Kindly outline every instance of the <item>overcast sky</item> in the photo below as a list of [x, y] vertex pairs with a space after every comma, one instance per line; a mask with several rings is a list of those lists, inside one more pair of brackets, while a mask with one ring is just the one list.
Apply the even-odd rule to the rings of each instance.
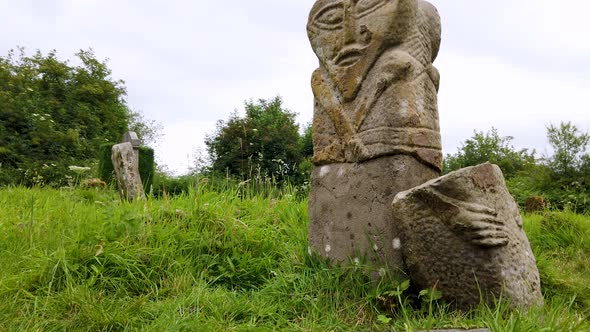
[[[216, 120], [226, 119], [234, 109], [242, 110], [244, 100], [282, 96], [286, 107], [299, 114], [298, 120], [301, 125], [311, 121], [313, 110], [310, 75], [317, 66], [317, 60], [309, 45], [305, 29], [308, 12], [315, 0], [227, 0], [223, 1], [185, 0], [0, 0], [0, 54], [5, 55], [17, 46], [26, 46], [29, 55], [37, 48], [44, 52], [55, 49], [61, 59], [72, 58], [78, 50], [92, 48], [99, 59], [108, 58], [113, 78], [126, 81], [129, 107], [163, 124], [166, 136], [156, 150], [158, 160], [177, 173], [186, 171], [195, 149], [204, 150], [204, 135], [214, 133]], [[442, 47], [435, 64], [441, 73], [439, 108], [444, 153], [455, 153], [461, 142], [472, 136], [474, 130], [486, 131], [495, 126], [502, 136], [515, 136], [514, 145], [518, 148], [534, 148], [542, 154], [549, 153], [545, 126], [569, 120], [585, 131], [590, 131], [590, 0], [433, 0], [442, 17], [443, 33]]]

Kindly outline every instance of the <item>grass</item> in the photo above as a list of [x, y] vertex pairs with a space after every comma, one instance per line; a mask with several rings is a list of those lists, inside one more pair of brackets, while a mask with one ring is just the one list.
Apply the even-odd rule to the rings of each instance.
[[525, 216], [525, 227], [537, 258], [545, 296], [545, 306], [524, 312], [510, 310], [501, 302], [495, 307], [482, 306], [470, 312], [454, 312], [438, 301], [424, 301], [408, 296], [403, 284], [384, 277], [377, 285], [367, 277], [362, 266], [330, 267], [318, 257], [310, 257], [307, 252], [307, 201], [292, 193], [255, 194], [239, 186], [220, 189], [204, 184], [184, 195], [131, 203], [120, 202], [113, 192], [90, 189], [67, 190], [10, 188], [0, 190], [0, 331], [52, 331], [75, 330], [110, 331], [140, 330], [151, 331], [263, 331], [267, 330], [308, 331], [414, 331], [422, 329], [487, 327], [494, 331], [590, 331], [590, 217], [565, 212]]

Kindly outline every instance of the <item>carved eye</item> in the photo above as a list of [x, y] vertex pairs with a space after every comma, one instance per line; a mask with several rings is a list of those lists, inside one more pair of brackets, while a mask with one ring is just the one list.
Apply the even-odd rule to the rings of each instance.
[[322, 29], [327, 29], [331, 30], [340, 28], [344, 20], [344, 6], [340, 3], [327, 6], [322, 9], [318, 12], [314, 18], [314, 24]]
[[389, 0], [359, 0], [356, 5], [356, 15], [359, 16], [363, 16], [368, 14], [376, 10], [385, 4]]

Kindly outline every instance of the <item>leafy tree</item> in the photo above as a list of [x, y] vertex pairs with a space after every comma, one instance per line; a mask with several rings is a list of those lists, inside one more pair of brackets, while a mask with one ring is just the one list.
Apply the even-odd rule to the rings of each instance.
[[558, 127], [552, 124], [547, 127], [547, 135], [549, 142], [554, 149], [554, 153], [550, 160], [550, 166], [558, 177], [570, 178], [576, 175], [581, 169], [584, 164], [588, 162], [584, 154], [590, 141], [590, 137], [587, 133], [583, 133], [574, 125], [570, 122], [561, 122]]
[[301, 146], [302, 156], [305, 158], [312, 158], [314, 153], [313, 146], [312, 136], [313, 128], [311, 123], [308, 123], [304, 130], [303, 134], [301, 137]]
[[139, 138], [143, 144], [149, 146], [154, 147], [163, 136], [163, 128], [162, 124], [154, 120], [148, 119], [142, 114], [138, 112], [134, 111], [129, 111], [129, 130], [136, 132]]
[[518, 172], [535, 163], [534, 151], [530, 152], [526, 149], [516, 151], [510, 143], [514, 138], [510, 136], [500, 136], [495, 128], [490, 129], [492, 130], [485, 133], [474, 131], [474, 136], [463, 143], [456, 154], [452, 155], [448, 154], [445, 158], [443, 164], [444, 174], [465, 167], [474, 166], [488, 161], [499, 166], [507, 178], [514, 176]]
[[0, 172], [11, 176], [0, 176], [0, 183], [23, 182], [31, 184], [31, 178], [44, 179], [36, 183], [63, 185], [67, 181], [64, 172], [71, 165], [89, 165], [96, 161], [100, 145], [106, 142], [118, 142], [122, 134], [129, 128], [133, 115], [127, 106], [125, 98], [126, 92], [123, 81], [111, 79], [111, 72], [105, 61], [98, 61], [91, 50], [83, 50], [76, 54], [81, 64], [73, 67], [66, 61], [59, 60], [55, 50], [44, 55], [39, 51], [28, 57], [22, 47], [18, 55], [11, 51], [4, 57], [0, 57]]
[[234, 112], [227, 121], [218, 120], [216, 132], [212, 135], [207, 136], [205, 142], [209, 156], [212, 162], [212, 170], [223, 174], [228, 173], [233, 176], [249, 179], [255, 176], [272, 177], [279, 181], [295, 175], [297, 170], [297, 166], [301, 159], [298, 126], [295, 121], [296, 114], [282, 107], [282, 100], [278, 96], [269, 100], [261, 99], [257, 102], [249, 101], [245, 102], [245, 114], [244, 118]]

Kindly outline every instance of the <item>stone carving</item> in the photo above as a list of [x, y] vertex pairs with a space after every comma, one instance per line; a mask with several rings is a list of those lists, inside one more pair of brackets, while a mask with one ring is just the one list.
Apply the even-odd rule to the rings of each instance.
[[440, 21], [436, 9], [426, 1], [406, 0], [391, 1], [383, 0], [372, 0], [342, 1], [318, 0], [312, 8], [307, 28], [312, 47], [320, 61], [320, 67], [312, 75], [312, 87], [315, 98], [314, 127], [314, 160], [316, 164], [327, 164], [339, 162], [361, 162], [379, 157], [400, 154], [412, 155], [433, 169], [440, 171], [442, 158], [437, 107], [438, 71], [432, 64], [437, 55], [440, 43]]
[[438, 71], [431, 65], [438, 52], [440, 41], [440, 21], [436, 9], [426, 1], [406, 0], [393, 1], [381, 0], [317, 0], [310, 13], [307, 28], [312, 47], [321, 65], [312, 75], [312, 87], [315, 99], [314, 118], [314, 162], [317, 166], [312, 175], [310, 198], [310, 245], [324, 255], [341, 261], [348, 257], [364, 257], [369, 261], [387, 265], [397, 265], [401, 260], [400, 253], [393, 248], [394, 232], [390, 218], [390, 203], [397, 192], [409, 189], [440, 175], [442, 157], [437, 108]]
[[117, 179], [118, 186], [121, 197], [130, 201], [137, 199], [141, 199], [145, 198], [142, 182], [139, 174], [138, 161], [131, 142], [126, 142], [112, 146], [112, 153], [111, 157], [114, 169]]
[[508, 299], [514, 307], [529, 306], [542, 302], [539, 275], [530, 245], [522, 228], [522, 223], [517, 204], [507, 190], [501, 170], [496, 166], [488, 163], [473, 167], [469, 167], [428, 182], [415, 188], [397, 194], [393, 202], [393, 223], [399, 228], [400, 248], [413, 283], [421, 290], [435, 286], [441, 291], [445, 299], [460, 308], [468, 308], [479, 303], [482, 297], [489, 304], [493, 304], [494, 297]]
[[141, 145], [141, 141], [138, 137], [137, 133], [133, 131], [127, 131], [122, 137], [121, 143], [129, 142], [132, 144], [134, 153], [135, 153], [137, 159], [139, 162], [139, 148]]
[[137, 133], [133, 132], [134, 131], [129, 131], [124, 134], [121, 141], [124, 142], [129, 142], [132, 144], [133, 148], [139, 148], [139, 147], [141, 144], [141, 142], [139, 138], [138, 137]]
[[310, 12], [307, 28], [312, 47], [319, 60], [319, 68], [314, 71], [311, 84], [314, 95], [313, 143], [315, 168], [312, 173], [309, 206], [309, 248], [337, 262], [360, 260], [378, 267], [386, 267], [395, 275], [410, 276], [418, 287], [428, 288], [438, 283], [447, 297], [461, 307], [479, 304], [479, 290], [492, 295], [504, 294], [517, 306], [528, 306], [541, 301], [538, 272], [526, 237], [522, 231], [517, 208], [505, 188], [502, 175], [490, 165], [464, 170], [456, 175], [441, 178], [409, 192], [397, 196], [393, 215], [391, 203], [397, 194], [440, 177], [442, 159], [437, 100], [440, 73], [432, 64], [439, 50], [441, 29], [439, 15], [434, 6], [424, 0], [317, 0]]

